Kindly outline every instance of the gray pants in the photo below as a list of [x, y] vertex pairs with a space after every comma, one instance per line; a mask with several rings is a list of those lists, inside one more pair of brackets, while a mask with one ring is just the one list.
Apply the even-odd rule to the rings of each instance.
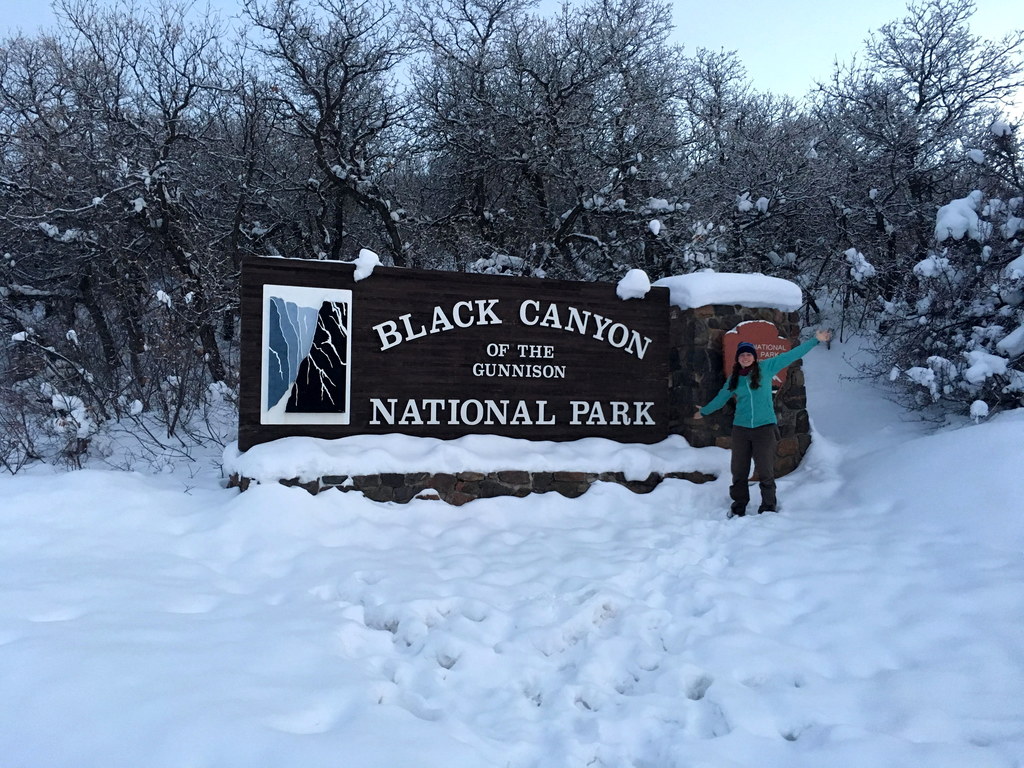
[[731, 459], [732, 484], [730, 488], [730, 496], [736, 507], [744, 507], [750, 501], [748, 481], [752, 459], [759, 480], [762, 510], [773, 510], [777, 509], [776, 486], [774, 475], [774, 464], [776, 449], [780, 434], [776, 423], [753, 428], [733, 426], [731, 436], [732, 443]]

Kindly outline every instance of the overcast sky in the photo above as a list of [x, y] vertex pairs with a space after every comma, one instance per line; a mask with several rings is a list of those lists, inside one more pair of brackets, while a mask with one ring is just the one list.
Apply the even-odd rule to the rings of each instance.
[[[756, 88], [799, 97], [806, 93], [816, 79], [827, 79], [836, 57], [845, 62], [860, 49], [869, 32], [903, 15], [906, 4], [900, 0], [673, 0], [677, 40], [691, 53], [698, 47], [735, 50], [746, 67]], [[1024, 16], [1020, 12], [1021, 0], [977, 0], [977, 11], [972, 23], [974, 33], [987, 38], [997, 38], [1012, 30], [1014, 21], [1018, 27], [1024, 27]], [[17, 27], [29, 33], [54, 22], [54, 16], [46, 0], [16, 0], [6, 3], [2, 21], [11, 32]], [[211, 4], [230, 16], [241, 3], [235, 0], [211, 0]]]
[[[800, 97], [818, 80], [828, 79], [836, 59], [847, 61], [862, 50], [864, 41], [872, 31], [905, 15], [906, 3], [900, 0], [708, 0], [674, 0], [674, 21], [678, 38], [690, 53], [697, 47], [736, 51], [757, 88]], [[983, 38], [998, 38], [1024, 25], [1021, 0], [976, 0], [977, 11], [971, 21], [972, 31]]]

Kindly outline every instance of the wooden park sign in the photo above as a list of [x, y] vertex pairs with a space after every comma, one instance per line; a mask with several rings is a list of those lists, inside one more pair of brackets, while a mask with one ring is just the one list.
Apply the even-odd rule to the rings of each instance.
[[492, 434], [540, 440], [568, 440], [597, 436], [624, 442], [654, 443], [668, 436], [669, 291], [655, 287], [642, 299], [619, 300], [615, 285], [379, 267], [357, 282], [353, 263], [260, 258], [247, 260], [243, 267], [239, 449], [293, 434], [329, 438], [358, 434], [399, 433], [448, 439], [470, 434]]

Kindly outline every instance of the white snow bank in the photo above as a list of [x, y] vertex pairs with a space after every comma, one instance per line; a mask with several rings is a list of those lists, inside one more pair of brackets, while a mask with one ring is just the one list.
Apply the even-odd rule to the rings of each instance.
[[728, 452], [718, 448], [692, 448], [682, 436], [674, 435], [654, 445], [624, 444], [601, 438], [587, 438], [569, 442], [533, 441], [489, 435], [471, 435], [451, 440], [390, 434], [386, 435], [359, 435], [331, 440], [305, 437], [289, 437], [254, 446], [244, 453], [239, 453], [236, 442], [226, 446], [223, 457], [225, 474], [235, 473], [263, 482], [296, 477], [305, 482], [327, 475], [353, 475], [416, 472], [447, 473], [471, 470], [481, 472], [516, 470], [535, 472], [572, 471], [601, 472], [623, 472], [627, 480], [644, 480], [653, 472], [699, 471], [717, 475], [725, 474], [729, 461]]
[[[987, 422], [974, 426], [946, 430], [908, 441], [899, 447], [853, 461], [844, 471], [849, 477], [861, 479], [875, 477], [881, 482], [860, 484], [860, 502], [866, 504], [883, 503], [913, 518], [907, 521], [915, 527], [925, 525], [930, 536], [949, 536], [950, 544], [959, 538], [985, 544], [1019, 559], [1024, 542], [1020, 500], [1024, 491], [1024, 475], [1016, 468], [1021, 451], [1020, 436], [1024, 431], [1024, 408], [1000, 413]], [[963, 561], [950, 564], [959, 568]]]
[[1024, 749], [1024, 665], [1020, 618], [1024, 613], [1024, 475], [1019, 470], [1024, 411], [995, 413], [986, 423], [938, 431], [912, 420], [848, 364], [852, 343], [843, 352], [819, 350], [804, 359], [815, 439], [800, 470], [779, 480], [782, 513], [727, 520], [728, 477], [702, 485], [670, 480], [646, 495], [602, 483], [575, 500], [553, 494], [479, 500], [461, 508], [417, 499], [406, 505], [374, 503], [357, 494], [318, 494], [268, 483], [240, 493], [222, 489], [209, 455], [175, 475], [86, 471], [0, 477], [0, 673], [6, 705], [0, 723], [2, 765], [38, 768], [196, 767], [358, 768], [697, 768], [875, 768], [1019, 768]]
[[757, 273], [750, 274], [718, 273], [708, 271], [664, 278], [657, 281], [653, 285], [668, 287], [670, 291], [670, 303], [683, 309], [687, 309], [714, 304], [737, 305], [756, 308], [774, 308], [786, 311], [795, 311], [803, 305], [802, 289], [790, 281]]

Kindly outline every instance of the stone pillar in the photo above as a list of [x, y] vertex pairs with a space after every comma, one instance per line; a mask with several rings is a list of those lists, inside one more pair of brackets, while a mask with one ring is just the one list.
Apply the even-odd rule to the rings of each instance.
[[[670, 432], [683, 435], [694, 447], [718, 446], [729, 449], [731, 426], [734, 410], [732, 403], [711, 416], [697, 421], [691, 417], [694, 410], [710, 401], [725, 382], [722, 362], [723, 338], [726, 332], [743, 322], [761, 320], [773, 323], [779, 329], [779, 335], [790, 340], [794, 346], [800, 342], [799, 314], [775, 309], [746, 307], [735, 305], [711, 305], [687, 310], [671, 307], [670, 316], [672, 347], [670, 354]], [[806, 407], [806, 393], [801, 361], [789, 366], [786, 381], [775, 397], [776, 413], [782, 438], [777, 452], [776, 475], [783, 476], [797, 467], [810, 445], [809, 422]]]

